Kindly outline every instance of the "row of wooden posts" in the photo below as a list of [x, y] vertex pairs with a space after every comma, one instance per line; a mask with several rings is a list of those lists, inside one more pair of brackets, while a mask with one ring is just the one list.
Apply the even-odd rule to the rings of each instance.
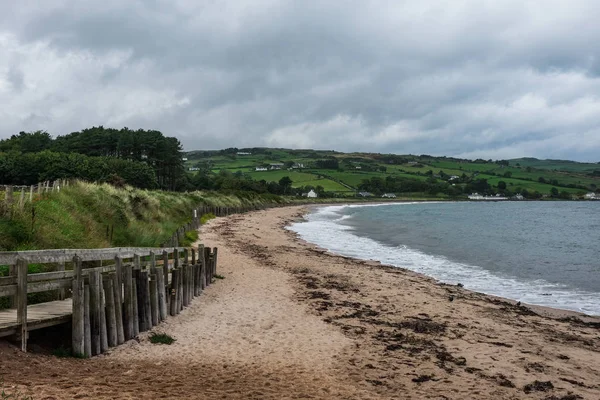
[[191, 303], [194, 297], [199, 296], [206, 287], [211, 284], [216, 273], [217, 259], [217, 248], [211, 249], [201, 245], [196, 249], [183, 249], [183, 257], [180, 261], [179, 250], [175, 251], [175, 255], [171, 261], [166, 250], [162, 255], [162, 265], [154, 253], [150, 253], [148, 263], [142, 263], [140, 255], [134, 255], [132, 263], [125, 263], [122, 258], [116, 256], [114, 272], [102, 273], [102, 268], [93, 268], [84, 276], [81, 258], [74, 256], [72, 336], [72, 353], [88, 357], [104, 353], [109, 349], [135, 337], [141, 332], [147, 331], [166, 319], [168, 315], [175, 316]]

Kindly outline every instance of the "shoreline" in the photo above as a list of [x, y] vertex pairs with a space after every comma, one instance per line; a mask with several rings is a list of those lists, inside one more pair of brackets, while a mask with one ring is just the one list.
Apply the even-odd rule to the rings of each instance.
[[82, 360], [19, 352], [13, 347], [0, 343], [0, 378], [8, 389], [17, 388], [37, 399], [70, 398], [119, 399], [155, 398], [208, 399], [419, 399], [528, 399], [545, 400], [600, 399], [600, 322], [563, 321], [539, 315], [502, 299], [441, 283], [413, 271], [333, 254], [304, 241], [285, 226], [307, 213], [308, 205], [270, 209], [213, 219], [200, 230], [203, 244], [219, 248], [218, 275], [223, 275], [177, 317], [168, 319], [153, 330], [176, 338], [171, 346], [151, 344], [146, 333], [110, 351], [108, 355]]
[[[407, 272], [416, 274], [424, 278], [431, 279], [438, 285], [456, 286], [441, 281], [437, 278], [399, 266], [381, 263], [379, 260], [368, 260], [336, 253], [322, 247], [317, 244], [308, 241], [304, 239], [297, 233], [292, 230], [287, 228], [291, 223], [298, 222], [307, 221], [305, 217], [317, 208], [335, 206], [382, 206], [386, 205], [407, 203], [406, 201], [390, 202], [366, 204], [358, 204], [350, 203], [342, 204], [338, 203], [328, 204], [317, 204], [303, 206], [307, 209], [302, 214], [288, 223], [283, 229], [293, 235], [293, 239], [305, 246], [311, 247], [320, 252], [334, 256], [344, 257], [352, 260], [369, 262], [382, 267], [396, 268]], [[518, 304], [528, 308], [532, 311], [544, 316], [552, 318], [569, 318], [576, 317], [585, 322], [600, 322], [600, 315], [593, 315], [578, 311], [556, 307], [539, 305], [523, 302], [500, 295], [496, 295], [470, 289], [465, 286], [464, 290], [490, 297], [516, 305]], [[408, 202], [411, 203], [423, 203], [423, 201]], [[451, 201], [439, 201], [442, 202], [453, 202]]]

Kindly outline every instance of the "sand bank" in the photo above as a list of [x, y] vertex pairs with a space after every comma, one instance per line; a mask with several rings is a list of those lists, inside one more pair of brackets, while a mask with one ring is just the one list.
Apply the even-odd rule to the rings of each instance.
[[171, 318], [156, 329], [178, 339], [172, 346], [151, 345], [145, 335], [112, 351], [109, 355], [87, 360], [59, 359], [50, 356], [23, 354], [6, 345], [0, 347], [0, 375], [9, 389], [13, 384], [40, 399], [89, 398], [274, 399], [295, 398], [394, 399], [600, 399], [600, 319], [589, 318], [586, 322], [556, 319], [567, 314], [546, 310], [547, 317], [501, 299], [446, 285], [405, 270], [333, 255], [301, 241], [283, 227], [306, 211], [301, 207], [290, 207], [216, 219], [202, 229], [203, 243], [219, 247], [219, 274], [223, 276], [177, 318]]

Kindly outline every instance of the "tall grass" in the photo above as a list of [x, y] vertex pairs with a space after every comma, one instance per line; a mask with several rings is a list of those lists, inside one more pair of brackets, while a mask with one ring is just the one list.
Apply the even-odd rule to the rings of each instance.
[[180, 193], [142, 190], [130, 187], [119, 188], [106, 184], [95, 184], [78, 182], [57, 192], [47, 193], [27, 204], [22, 211], [14, 210], [11, 218], [0, 216], [0, 251], [60, 248], [94, 248], [127, 246], [156, 247], [170, 238], [177, 228], [191, 220], [193, 208], [203, 205], [230, 207], [248, 205], [256, 205], [284, 201], [277, 196], [242, 192], [234, 193], [204, 192]]

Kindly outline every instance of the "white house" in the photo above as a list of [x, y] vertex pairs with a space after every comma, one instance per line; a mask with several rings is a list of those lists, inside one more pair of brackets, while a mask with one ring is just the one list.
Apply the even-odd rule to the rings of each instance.
[[302, 163], [294, 163], [291, 168], [294, 169], [300, 169], [305, 168], [304, 164]]
[[456, 175], [453, 175], [449, 177], [449, 181], [451, 181], [459, 179], [460, 177]]
[[197, 167], [191, 167], [187, 170], [192, 171], [198, 171], [201, 169]]
[[[188, 161], [188, 158], [184, 158], [186, 157], [182, 158], [182, 161]], [[147, 159], [147, 156], [146, 157]]]
[[273, 170], [279, 170], [283, 168], [284, 164], [282, 163], [271, 163], [270, 165], [270, 169]]
[[393, 193], [386, 193], [382, 195], [382, 198], [396, 198], [397, 196]]
[[253, 153], [247, 152], [238, 152], [235, 154], [240, 155], [250, 155]]
[[368, 192], [360, 192], [359, 191], [358, 196], [363, 197], [372, 197], [373, 195], [372, 193]]
[[317, 193], [313, 190], [311, 190], [307, 193], [307, 197], [310, 198], [316, 198], [318, 197]]
[[255, 171], [268, 171], [268, 168], [264, 167], [257, 167], [256, 166]]
[[524, 200], [524, 196], [523, 195], [519, 193], [520, 194], [516, 194], [514, 197], [515, 200]]
[[586, 194], [585, 194], [584, 198], [587, 200], [600, 200], [600, 196], [596, 195], [596, 193], [591, 192]]

